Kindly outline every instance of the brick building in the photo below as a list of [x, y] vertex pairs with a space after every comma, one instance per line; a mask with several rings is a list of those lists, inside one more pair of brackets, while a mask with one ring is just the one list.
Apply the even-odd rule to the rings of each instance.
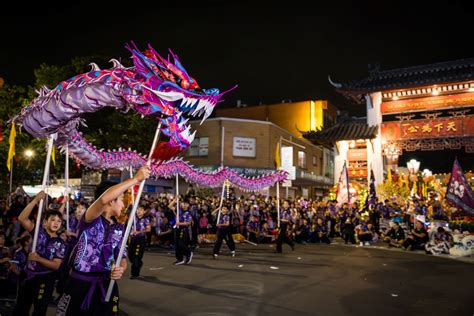
[[[312, 144], [301, 136], [301, 131], [310, 130], [310, 127], [320, 128], [335, 121], [336, 109], [323, 101], [307, 101], [303, 102], [222, 109], [216, 109], [217, 118], [208, 119], [201, 126], [198, 121], [191, 122], [192, 130], [197, 130], [196, 137], [191, 147], [184, 158], [197, 167], [207, 170], [214, 170], [223, 165], [234, 169], [247, 176], [256, 176], [276, 170], [275, 157], [278, 143], [283, 148], [292, 148], [292, 160], [295, 172], [295, 179], [291, 181], [291, 185], [282, 191], [282, 196], [323, 196], [333, 184], [333, 163], [334, 155], [333, 150]], [[274, 188], [270, 188], [266, 193], [275, 194]]]

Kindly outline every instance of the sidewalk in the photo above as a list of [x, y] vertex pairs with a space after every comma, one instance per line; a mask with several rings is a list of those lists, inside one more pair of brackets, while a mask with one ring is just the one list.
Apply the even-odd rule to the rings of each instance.
[[426, 256], [430, 256], [449, 259], [460, 261], [468, 263], [474, 264], [474, 255], [469, 256], [465, 257], [454, 256], [447, 254], [432, 255], [426, 254], [426, 252], [421, 250], [407, 251], [403, 250], [400, 248], [396, 248], [394, 247], [388, 248], [386, 243], [380, 242], [373, 244], [369, 246], [361, 246], [358, 244], [345, 244], [343, 239], [339, 238], [333, 238], [330, 245], [334, 245], [348, 247], [362, 248], [373, 249], [378, 249], [388, 251], [392, 251], [404, 253], [408, 253]]

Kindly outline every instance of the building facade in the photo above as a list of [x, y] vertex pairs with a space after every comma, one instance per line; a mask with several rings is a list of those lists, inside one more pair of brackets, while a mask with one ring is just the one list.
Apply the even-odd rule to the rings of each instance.
[[[277, 147], [278, 143], [284, 148], [293, 147], [292, 159], [295, 169], [295, 178], [287, 189], [283, 189], [282, 196], [288, 195], [289, 197], [302, 196], [310, 197], [323, 195], [333, 185], [332, 174], [331, 151], [311, 143], [266, 120], [253, 120], [238, 118], [228, 118], [220, 117], [207, 119], [201, 126], [198, 121], [191, 122], [192, 129], [197, 131], [195, 139], [185, 155], [185, 159], [195, 166], [208, 171], [215, 170], [221, 166], [226, 166], [233, 169], [246, 176], [258, 176], [276, 170]], [[264, 194], [275, 195], [275, 188], [269, 188]]]
[[[337, 83], [330, 81], [339, 93], [358, 103], [365, 103], [367, 111], [367, 126], [376, 126], [377, 131], [376, 136], [371, 142], [371, 148], [367, 150], [367, 165], [372, 166], [377, 184], [382, 182], [384, 172], [389, 168], [393, 169], [397, 167], [400, 155], [407, 152], [417, 151], [464, 150], [467, 156], [474, 153], [474, 116], [472, 111], [474, 107], [474, 58], [426, 65], [382, 71], [377, 68], [371, 70], [368, 77], [347, 83]], [[340, 172], [338, 165], [335, 172]]]

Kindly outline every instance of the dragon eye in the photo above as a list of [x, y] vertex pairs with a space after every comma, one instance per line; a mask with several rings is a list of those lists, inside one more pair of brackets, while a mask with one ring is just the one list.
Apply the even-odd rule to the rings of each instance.
[[181, 87], [185, 89], [188, 89], [189, 87], [189, 82], [186, 80], [182, 80], [181, 83]]

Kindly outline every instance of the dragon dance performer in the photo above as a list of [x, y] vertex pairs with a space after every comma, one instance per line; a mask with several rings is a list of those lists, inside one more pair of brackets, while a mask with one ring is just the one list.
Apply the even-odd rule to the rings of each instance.
[[143, 206], [139, 206], [136, 213], [135, 220], [135, 225], [133, 235], [130, 242], [130, 248], [128, 252], [130, 261], [132, 265], [131, 270], [131, 279], [135, 279], [139, 277], [141, 268], [143, 264], [142, 260], [146, 244], [146, 233], [151, 232], [151, 228], [150, 219], [148, 216], [145, 216], [145, 209]]
[[290, 224], [291, 220], [291, 216], [290, 212], [289, 203], [286, 199], [283, 203], [283, 209], [277, 211], [280, 211], [281, 217], [280, 222], [281, 220], [279, 234], [277, 239], [276, 250], [277, 253], [282, 253], [282, 243], [284, 242], [290, 245], [291, 249], [294, 250], [295, 249], [295, 245], [293, 241], [289, 238], [287, 234], [288, 226]]
[[190, 248], [192, 239], [192, 232], [191, 227], [193, 220], [189, 210], [189, 205], [188, 201], [183, 201], [182, 206], [182, 210], [177, 217], [175, 233], [175, 254], [176, 260], [173, 265], [191, 264], [193, 253]]
[[62, 213], [58, 210], [48, 210], [45, 214], [44, 220], [42, 225], [41, 219], [37, 217], [36, 224], [32, 222], [29, 218], [33, 210], [46, 195], [42, 190], [25, 208], [18, 217], [19, 222], [28, 232], [33, 233], [35, 225], [40, 225], [38, 235], [36, 251], [29, 253], [26, 269], [26, 279], [22, 281], [20, 285], [16, 304], [13, 315], [29, 315], [30, 307], [34, 305], [33, 315], [46, 315], [48, 305], [52, 297], [56, 275], [56, 272], [60, 267], [65, 254], [66, 246], [65, 242], [57, 235], [62, 223]]
[[124, 227], [115, 220], [119, 216], [124, 206], [123, 200], [123, 193], [131, 187], [140, 183], [150, 177], [150, 169], [146, 167], [141, 167], [134, 177], [112, 186], [111, 183], [105, 183], [96, 190], [96, 200], [86, 211], [79, 223], [78, 241], [72, 252], [70, 262], [72, 266], [65, 290], [58, 304], [56, 315], [118, 315], [119, 297], [118, 288], [116, 282], [112, 294], [112, 299], [107, 303], [103, 302], [110, 279], [117, 280], [121, 278], [127, 266], [126, 257], [118, 264], [114, 262], [117, 257], [124, 232]]
[[235, 257], [235, 253], [236, 247], [232, 236], [231, 229], [231, 218], [228, 212], [228, 208], [224, 205], [221, 210], [221, 215], [217, 224], [217, 239], [214, 245], [213, 252], [213, 258], [217, 259], [223, 240], [225, 240], [231, 252], [232, 257]]

